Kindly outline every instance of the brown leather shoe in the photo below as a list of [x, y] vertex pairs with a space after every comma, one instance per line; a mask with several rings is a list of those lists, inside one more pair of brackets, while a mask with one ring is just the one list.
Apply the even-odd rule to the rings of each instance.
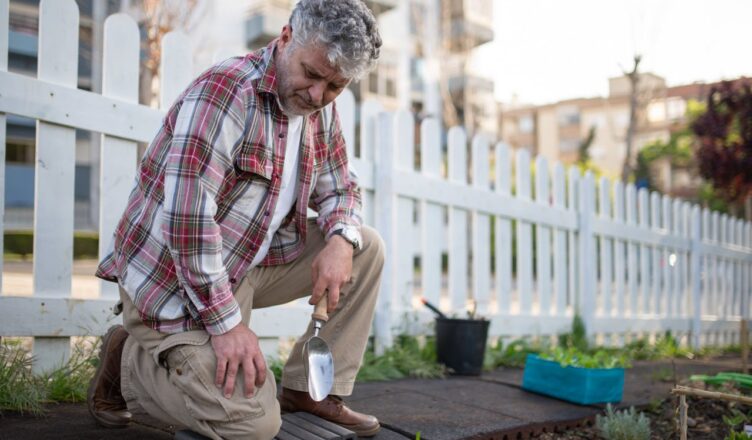
[[123, 347], [128, 335], [125, 329], [120, 324], [110, 328], [103, 338], [100, 350], [99, 363], [95, 374], [90, 384], [87, 396], [88, 411], [99, 425], [109, 428], [125, 428], [133, 417], [127, 409], [126, 403], [121, 393], [120, 380], [121, 359]]
[[378, 420], [373, 416], [356, 412], [352, 410], [345, 405], [340, 397], [331, 395], [320, 402], [314, 401], [307, 392], [296, 391], [287, 388], [283, 388], [279, 397], [280, 405], [283, 412], [293, 412], [300, 411], [307, 412], [339, 425], [356, 433], [357, 437], [369, 437], [373, 436], [379, 432], [380, 426]]

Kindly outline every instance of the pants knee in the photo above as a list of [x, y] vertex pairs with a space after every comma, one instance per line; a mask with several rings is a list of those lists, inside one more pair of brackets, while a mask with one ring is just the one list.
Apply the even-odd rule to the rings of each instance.
[[385, 244], [379, 233], [373, 228], [364, 225], [361, 229], [361, 233], [363, 241], [363, 246], [359, 255], [362, 255], [371, 264], [381, 269], [384, 263], [386, 248]]

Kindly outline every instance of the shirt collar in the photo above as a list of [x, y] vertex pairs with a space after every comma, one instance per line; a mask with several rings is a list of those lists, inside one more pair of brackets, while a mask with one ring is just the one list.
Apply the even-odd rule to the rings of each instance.
[[262, 74], [256, 81], [256, 90], [261, 93], [268, 93], [277, 97], [277, 72], [275, 58], [278, 38], [276, 38], [265, 47], [262, 51], [262, 61], [261, 68]]

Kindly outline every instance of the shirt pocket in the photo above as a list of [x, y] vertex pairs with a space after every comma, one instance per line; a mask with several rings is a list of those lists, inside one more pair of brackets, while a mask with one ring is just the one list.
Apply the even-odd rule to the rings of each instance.
[[260, 176], [267, 180], [271, 179], [273, 172], [273, 164], [270, 153], [266, 147], [262, 145], [258, 145], [247, 148], [237, 154], [234, 161], [238, 180], [251, 180]]

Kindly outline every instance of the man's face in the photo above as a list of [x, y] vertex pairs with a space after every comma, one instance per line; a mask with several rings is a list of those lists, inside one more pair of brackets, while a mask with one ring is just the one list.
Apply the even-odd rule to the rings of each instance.
[[276, 63], [278, 79], [277, 91], [281, 105], [286, 112], [297, 115], [308, 115], [322, 108], [332, 102], [344, 89], [348, 85], [350, 80], [342, 75], [327, 59], [326, 51], [322, 46], [311, 44], [293, 45], [289, 26], [284, 27], [278, 43], [277, 48]]

